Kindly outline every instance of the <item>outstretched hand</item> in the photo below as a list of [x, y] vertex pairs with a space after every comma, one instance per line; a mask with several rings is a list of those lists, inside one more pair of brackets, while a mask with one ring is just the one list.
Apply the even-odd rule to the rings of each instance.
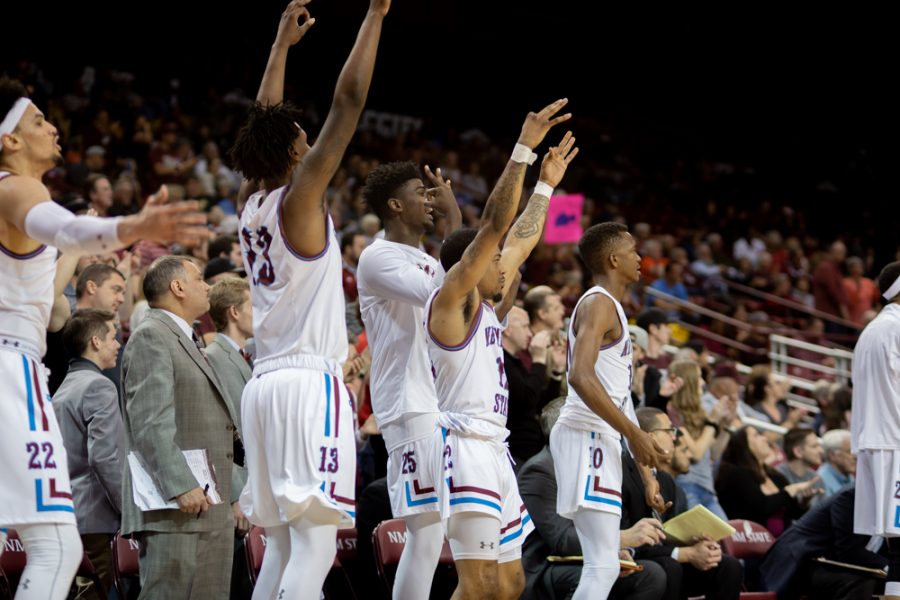
[[204, 236], [208, 236], [208, 230], [206, 226], [207, 218], [205, 214], [201, 212], [199, 203], [195, 201], [185, 201], [167, 205], [168, 197], [168, 189], [164, 184], [157, 192], [149, 197], [143, 209], [136, 216], [138, 221], [132, 235], [120, 236], [131, 238], [135, 241], [141, 239], [167, 244], [173, 241], [185, 246], [193, 246], [198, 244]]
[[567, 97], [554, 102], [547, 106], [537, 113], [531, 112], [527, 116], [522, 128], [518, 143], [533, 149], [538, 146], [552, 127], [571, 118], [571, 112], [557, 117], [553, 117], [568, 103]]
[[541, 165], [540, 180], [555, 188], [559, 184], [563, 177], [569, 164], [579, 152], [578, 148], [574, 146], [576, 140], [573, 136], [571, 130], [567, 132], [558, 146], [551, 147], [543, 160]]
[[[282, 14], [275, 42], [275, 45], [291, 46], [300, 41], [315, 22], [315, 18], [312, 18], [306, 6], [311, 0], [292, 0], [288, 5]], [[302, 24], [300, 21], [301, 17], [303, 20]]]

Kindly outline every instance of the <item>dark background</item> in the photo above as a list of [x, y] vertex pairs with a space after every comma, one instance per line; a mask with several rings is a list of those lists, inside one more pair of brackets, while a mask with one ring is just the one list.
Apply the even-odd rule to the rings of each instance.
[[[896, 183], [897, 36], [887, 15], [863, 9], [793, 11], [751, 4], [729, 9], [661, 9], [644, 6], [623, 13], [587, 1], [523, 2], [395, 0], [385, 25], [368, 108], [424, 117], [433, 132], [477, 127], [499, 139], [516, 135], [524, 112], [566, 95], [576, 116], [593, 116], [591, 127], [572, 123], [584, 151], [590, 153], [594, 136], [609, 131], [643, 140], [643, 152], [732, 161], [753, 166], [774, 187], [806, 189], [824, 180], [833, 183], [841, 193], [811, 202], [836, 202], [825, 222], [834, 224], [834, 210], [869, 213], [876, 223], [897, 212]], [[67, 86], [87, 64], [137, 73], [139, 89], [160, 93], [177, 77], [184, 103], [203, 104], [211, 86], [222, 93], [238, 87], [254, 95], [285, 2], [261, 0], [228, 6], [224, 3], [161, 0], [149, 3], [21, 4], [5, 7], [0, 53], [0, 71], [23, 56], [37, 62], [52, 81]], [[311, 99], [324, 109], [368, 3], [362, 0], [315, 0], [309, 7], [318, 22], [290, 56], [288, 66], [289, 98]]]

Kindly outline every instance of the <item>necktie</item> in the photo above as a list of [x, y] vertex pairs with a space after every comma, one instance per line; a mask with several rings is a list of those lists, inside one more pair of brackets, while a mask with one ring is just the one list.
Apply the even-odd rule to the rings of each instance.
[[250, 354], [244, 350], [239, 351], [242, 357], [248, 365], [252, 366], [252, 358]]
[[198, 337], [196, 333], [192, 333], [192, 339], [196, 346], [199, 352], [206, 362], [209, 364], [209, 360], [207, 356], [205, 351], [205, 347], [202, 342], [200, 338]]

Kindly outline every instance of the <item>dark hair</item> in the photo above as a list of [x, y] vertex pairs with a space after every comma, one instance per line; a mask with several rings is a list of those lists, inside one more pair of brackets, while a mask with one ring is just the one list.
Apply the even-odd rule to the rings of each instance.
[[238, 237], [231, 235], [221, 235], [209, 242], [207, 253], [210, 260], [223, 255], [228, 259], [233, 244], [238, 244], [239, 242]]
[[641, 430], [648, 433], [657, 426], [659, 416], [665, 414], [662, 410], [652, 407], [642, 407], [635, 412]]
[[87, 283], [90, 281], [94, 282], [98, 287], [103, 285], [108, 279], [114, 275], [119, 275], [124, 280], [124, 275], [114, 267], [106, 264], [97, 263], [88, 266], [81, 272], [76, 281], [76, 299], [80, 299], [85, 295]]
[[668, 323], [669, 320], [665, 312], [657, 308], [648, 308], [641, 312], [636, 319], [636, 324], [645, 330], [649, 333], [651, 324], [657, 326]]
[[364, 234], [358, 231], [354, 230], [353, 231], [349, 231], [343, 234], [341, 238], [340, 249], [342, 256], [345, 250], [345, 249], [352, 246], [356, 237], [364, 237]]
[[746, 387], [746, 402], [752, 406], [764, 400], [766, 396], [766, 387], [769, 382], [769, 376], [763, 375], [759, 375], [749, 380]]
[[28, 97], [27, 88], [20, 82], [3, 75], [0, 79], [0, 122], [4, 119], [18, 99], [24, 97]]
[[620, 236], [628, 231], [627, 227], [623, 224], [615, 222], [604, 222], [591, 227], [584, 232], [578, 244], [579, 252], [586, 265], [595, 276], [606, 272], [608, 265], [608, 259], [615, 249], [616, 243]]
[[845, 415], [846, 411], [851, 410], [852, 404], [852, 391], [850, 387], [842, 385], [833, 392], [831, 403], [826, 407], [824, 417], [824, 426], [826, 431], [834, 429], [846, 428]]
[[704, 341], [700, 339], [691, 339], [684, 343], [683, 347], [689, 348], [695, 351], [699, 355], [703, 353], [706, 349]]
[[192, 259], [184, 256], [167, 255], [156, 259], [150, 266], [145, 274], [142, 288], [145, 297], [150, 307], [155, 307], [155, 303], [166, 293], [172, 280], [186, 275], [184, 264]]
[[239, 306], [244, 303], [246, 297], [244, 292], [249, 293], [249, 285], [246, 279], [231, 277], [218, 282], [209, 289], [209, 314], [218, 332], [224, 331], [228, 324], [228, 310], [233, 306]]
[[397, 190], [408, 181], [422, 178], [418, 168], [412, 161], [394, 162], [379, 165], [367, 177], [362, 191], [363, 197], [368, 205], [383, 222], [387, 221], [393, 216], [388, 206], [388, 200], [392, 197], [396, 197]]
[[116, 315], [112, 310], [90, 309], [78, 309], [69, 319], [64, 326], [62, 333], [63, 344], [67, 354], [71, 358], [81, 357], [87, 350], [93, 336], [104, 338], [108, 331], [107, 323], [115, 320]]
[[[764, 483], [768, 472], [761, 466], [759, 461], [753, 453], [749, 446], [747, 431], [749, 427], [745, 426], [733, 433], [721, 457], [721, 467], [728, 466], [750, 470], [759, 484]], [[720, 466], [719, 476], [721, 476], [723, 470]]]
[[85, 179], [84, 190], [84, 195], [86, 199], [90, 199], [90, 194], [94, 192], [97, 184], [100, 180], [105, 179], [109, 182], [109, 178], [105, 175], [100, 173], [92, 173]]
[[289, 102], [265, 106], [256, 102], [251, 107], [246, 121], [239, 131], [234, 144], [229, 152], [234, 168], [243, 174], [245, 179], [259, 181], [282, 176], [288, 172], [292, 165], [291, 149], [299, 133], [297, 123], [300, 119], [301, 110]]
[[472, 228], [461, 228], [450, 234], [444, 241], [440, 251], [440, 262], [445, 272], [449, 272], [452, 267], [460, 261], [464, 253], [468, 247], [474, 240], [479, 230]]
[[793, 460], [796, 458], [793, 453], [794, 449], [803, 445], [808, 436], [815, 433], [812, 429], [799, 427], [789, 430], [785, 435], [783, 441], [783, 448], [787, 461]]
[[[893, 284], [900, 276], [900, 261], [896, 261], [888, 264], [880, 271], [877, 282], [882, 295], [886, 293]], [[888, 302], [892, 301], [895, 298], [888, 298]]]

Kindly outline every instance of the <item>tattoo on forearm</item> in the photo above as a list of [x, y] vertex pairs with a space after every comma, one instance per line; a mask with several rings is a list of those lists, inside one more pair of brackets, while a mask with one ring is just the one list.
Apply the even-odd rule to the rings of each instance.
[[510, 211], [514, 211], [514, 204], [518, 202], [526, 164], [514, 163], [505, 169], [493, 190], [487, 202], [483, 218], [485, 222], [490, 222], [492, 227], [497, 230], [505, 229], [511, 220]]
[[514, 237], [524, 239], [540, 234], [547, 214], [548, 207], [550, 202], [549, 198], [535, 194], [529, 201], [523, 213], [516, 222], [514, 229]]

